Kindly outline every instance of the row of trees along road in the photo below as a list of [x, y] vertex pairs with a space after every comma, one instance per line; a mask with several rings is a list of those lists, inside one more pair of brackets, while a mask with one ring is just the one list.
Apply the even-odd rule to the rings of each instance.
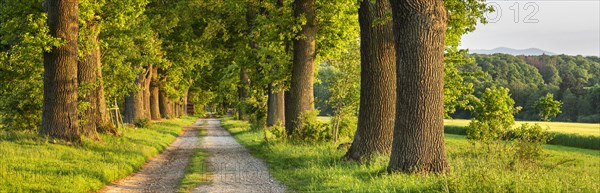
[[305, 124], [315, 118], [313, 86], [317, 63], [344, 65], [344, 61], [353, 59], [352, 54], [360, 45], [360, 101], [359, 122], [354, 141], [345, 158], [350, 160], [365, 161], [377, 154], [391, 155], [389, 171], [442, 173], [448, 171], [443, 139], [443, 117], [466, 105], [474, 86], [463, 84], [463, 75], [455, 66], [471, 61], [462, 50], [457, 49], [462, 35], [472, 31], [478, 22], [485, 22], [483, 15], [488, 9], [481, 0], [411, 0], [407, 1], [289, 0], [172, 1], [162, 0], [137, 0], [131, 1], [97, 0], [40, 0], [24, 2], [8, 0], [0, 2], [0, 78], [2, 82], [0, 111], [5, 128], [37, 130], [43, 135], [77, 142], [83, 136], [98, 140], [97, 130], [103, 131], [107, 123], [107, 104], [123, 104], [125, 121], [132, 123], [139, 120], [169, 118], [179, 116], [186, 101], [194, 102], [199, 109], [209, 108], [222, 113], [235, 106], [238, 118], [249, 120], [258, 128], [284, 123], [288, 136], [292, 138], [308, 131]]
[[188, 95], [198, 96], [207, 94], [191, 87], [199, 76], [194, 69], [206, 64], [209, 58], [196, 34], [185, 31], [193, 29], [193, 21], [199, 17], [190, 6], [193, 2], [170, 3], [165, 1], [136, 0], [132, 1], [102, 1], [90, 0], [70, 1], [52, 0], [44, 1], [40, 0], [23, 2], [10, 0], [0, 2], [0, 78], [2, 82], [0, 108], [0, 115], [3, 127], [16, 130], [34, 130], [44, 136], [71, 141], [80, 141], [81, 135], [99, 141], [98, 131], [115, 132], [109, 120], [108, 107], [119, 103], [126, 122], [133, 123], [138, 121], [177, 117], [183, 114]]

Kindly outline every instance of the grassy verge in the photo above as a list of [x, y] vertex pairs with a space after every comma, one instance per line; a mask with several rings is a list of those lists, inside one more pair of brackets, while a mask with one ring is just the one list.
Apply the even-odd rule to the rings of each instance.
[[325, 192], [596, 192], [600, 191], [600, 151], [581, 149], [550, 145], [546, 146], [542, 160], [534, 166], [523, 166], [509, 167], [509, 163], [481, 153], [462, 136], [458, 135], [447, 135], [445, 140], [449, 162], [453, 171], [446, 176], [426, 175], [387, 174], [386, 169], [388, 158], [384, 156], [378, 157], [373, 161], [364, 165], [359, 165], [353, 162], [346, 162], [340, 160], [346, 150], [337, 150], [336, 144], [329, 143], [299, 144], [285, 143], [266, 145], [263, 141], [263, 133], [259, 131], [251, 131], [248, 123], [226, 119], [222, 125], [229, 130], [236, 139], [250, 150], [252, 154], [265, 160], [275, 178], [294, 190], [302, 192], [318, 191]]
[[[180, 181], [178, 187], [178, 192], [182, 193], [186, 193], [190, 192], [195, 188], [201, 185], [208, 183], [208, 175], [206, 170], [205, 159], [207, 155], [205, 151], [199, 148], [198, 148], [192, 157], [190, 161], [186, 167], [185, 172], [183, 177]], [[199, 136], [206, 136], [206, 130], [199, 130]]]
[[23, 132], [12, 132], [0, 131], [0, 192], [88, 192], [97, 190], [110, 182], [127, 176], [131, 173], [138, 170], [149, 158], [158, 154], [174, 141], [181, 131], [183, 126], [192, 124], [196, 118], [188, 117], [181, 119], [169, 120], [154, 124], [147, 129], [138, 129], [126, 128], [122, 137], [117, 137], [101, 134], [102, 142], [84, 141], [83, 146], [58, 144], [51, 144], [40, 138], [35, 133]]

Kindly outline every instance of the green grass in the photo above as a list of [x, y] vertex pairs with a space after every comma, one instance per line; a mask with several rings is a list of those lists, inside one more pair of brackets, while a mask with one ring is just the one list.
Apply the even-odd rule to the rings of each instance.
[[[595, 136], [600, 136], [600, 124], [596, 123], [578, 123], [556, 122], [547, 122], [525, 121], [516, 121], [515, 127], [519, 126], [524, 123], [534, 124], [538, 124], [545, 128], [549, 128], [549, 131], [552, 132], [570, 134], [586, 135]], [[444, 123], [447, 126], [468, 126], [471, 120], [457, 119], [451, 119], [449, 120], [445, 120]]]
[[[208, 180], [209, 178], [208, 174], [206, 170], [205, 159], [207, 156], [206, 152], [202, 149], [198, 148], [192, 157], [190, 161], [186, 167], [184, 175], [180, 181], [178, 187], [178, 192], [182, 193], [186, 193], [190, 192], [195, 188], [199, 186], [204, 184], [208, 184]], [[199, 136], [206, 136], [206, 131], [204, 130], [199, 130]]]
[[136, 171], [151, 157], [156, 155], [167, 147], [181, 132], [183, 126], [192, 124], [196, 118], [188, 117], [182, 119], [170, 120], [154, 124], [148, 129], [136, 129], [126, 128], [122, 137], [117, 137], [101, 134], [102, 142], [84, 140], [83, 145], [75, 145], [53, 144], [48, 143], [34, 133], [26, 132], [14, 132], [0, 131], [0, 192], [89, 192], [98, 190], [110, 182], [127, 176], [131, 173]]
[[259, 131], [250, 131], [248, 123], [226, 119], [223, 124], [234, 136], [241, 143], [249, 149], [251, 153], [265, 160], [275, 178], [294, 190], [302, 192], [314, 191], [331, 192], [596, 192], [600, 191], [600, 151], [573, 148], [546, 144], [542, 160], [535, 166], [519, 164], [513, 167], [504, 159], [482, 153], [462, 136], [458, 135], [446, 135], [445, 139], [448, 157], [452, 170], [447, 176], [427, 175], [387, 174], [386, 169], [388, 160], [386, 156], [378, 157], [373, 161], [364, 165], [339, 160], [344, 154], [346, 150], [337, 150], [336, 144], [328, 143], [303, 144], [285, 143], [266, 145], [263, 141], [263, 133]]

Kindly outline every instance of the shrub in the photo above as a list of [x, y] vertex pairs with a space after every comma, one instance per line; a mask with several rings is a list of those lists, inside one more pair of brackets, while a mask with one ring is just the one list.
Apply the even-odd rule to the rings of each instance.
[[331, 134], [334, 141], [334, 142], [337, 141], [352, 140], [357, 128], [357, 124], [358, 118], [355, 116], [351, 116], [348, 115], [344, 116], [333, 116], [331, 120], [330, 119]]
[[325, 141], [331, 139], [331, 135], [330, 130], [328, 124], [322, 123], [316, 120], [317, 114], [318, 116], [318, 111], [314, 110], [312, 111], [303, 112], [300, 116], [300, 127], [293, 132], [291, 138], [295, 140], [315, 142], [320, 141]]
[[480, 141], [492, 141], [501, 139], [505, 137], [507, 131], [511, 128], [514, 123], [514, 116], [520, 109], [520, 107], [514, 107], [514, 100], [510, 97], [509, 89], [492, 87], [486, 89], [482, 96], [478, 99], [474, 99], [474, 118], [467, 128], [467, 138]]
[[149, 128], [149, 127], [151, 124], [149, 119], [136, 119], [134, 122], [135, 127], [140, 128]]
[[277, 124], [271, 127], [269, 127], [263, 130], [264, 134], [264, 138], [265, 142], [269, 143], [284, 142], [287, 137], [287, 133], [282, 123], [277, 123]]
[[260, 111], [255, 111], [250, 115], [250, 119], [251, 127], [253, 130], [258, 130], [266, 128], [266, 121], [267, 116], [266, 112], [262, 111], [258, 110]]
[[518, 160], [527, 162], [531, 162], [538, 158], [541, 154], [544, 144], [548, 142], [552, 138], [551, 134], [546, 131], [540, 126], [537, 124], [532, 125], [526, 124], [522, 124], [521, 126], [515, 129], [511, 132], [514, 138], [516, 149], [515, 155]]
[[265, 108], [264, 103], [265, 105], [267, 99], [263, 96], [253, 96], [245, 99], [243, 103], [244, 105], [244, 111], [246, 118], [248, 118], [250, 123], [252, 124], [251, 128], [254, 130], [260, 130], [266, 128], [267, 116], [267, 108]]

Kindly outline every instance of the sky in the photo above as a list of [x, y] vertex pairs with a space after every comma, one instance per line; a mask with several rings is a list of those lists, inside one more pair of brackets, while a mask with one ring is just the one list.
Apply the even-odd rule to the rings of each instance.
[[474, 32], [463, 36], [461, 48], [476, 49], [492, 49], [498, 47], [506, 47], [518, 49], [537, 48], [559, 54], [576, 55], [589, 55], [600, 56], [600, 0], [539, 0], [535, 1], [519, 0], [487, 0], [488, 5], [492, 5], [497, 11], [485, 15], [489, 23], [485, 25], [479, 24]]

